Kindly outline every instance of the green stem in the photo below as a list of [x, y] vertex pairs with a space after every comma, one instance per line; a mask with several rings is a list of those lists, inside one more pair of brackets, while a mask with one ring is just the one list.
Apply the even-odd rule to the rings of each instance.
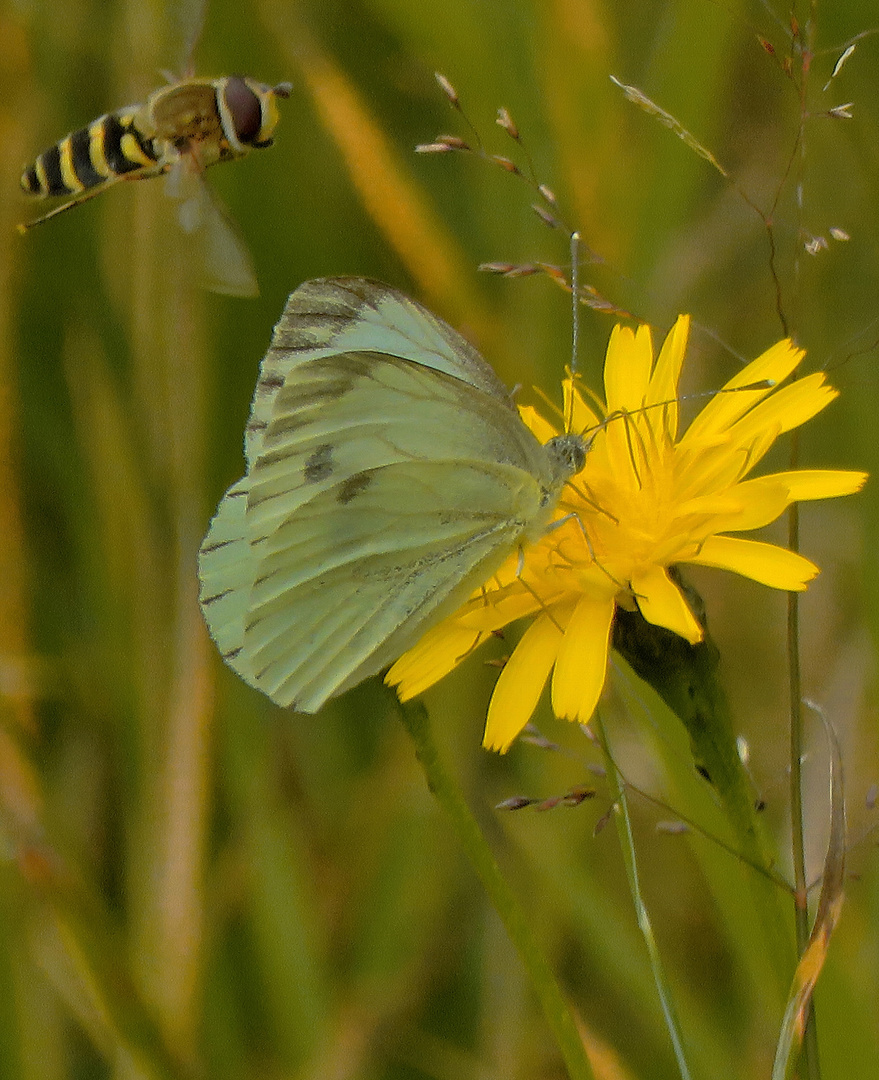
[[[802, 693], [799, 644], [799, 604], [797, 594], [788, 595], [787, 644], [789, 670], [790, 746], [790, 778], [792, 857], [795, 881], [795, 922], [798, 959], [802, 957], [810, 937], [808, 913], [802, 792]], [[808, 18], [793, 42], [798, 60], [799, 122], [798, 142], [799, 162], [798, 191], [807, 191], [806, 177], [809, 104], [807, 95], [816, 27], [816, 0], [810, 0]], [[811, 999], [807, 1005], [801, 1061], [805, 1076], [810, 1080], [821, 1080], [814, 1004]], [[799, 550], [799, 512], [797, 503], [793, 503], [788, 512], [788, 548], [795, 552]], [[791, 437], [790, 468], [795, 469], [799, 463], [799, 433], [795, 431]], [[801, 199], [798, 210], [800, 230], [803, 228], [804, 205]], [[799, 278], [799, 253], [796, 267]]]
[[431, 730], [428, 712], [419, 704], [401, 706], [402, 721], [413, 741], [430, 790], [450, 819], [463, 848], [480, 878], [524, 965], [547, 1022], [553, 1033], [571, 1080], [595, 1080], [573, 1016], [562, 993], [546, 954], [534, 935], [528, 919], [516, 896], [503, 876], [486, 839], [456, 782], [441, 760]]
[[[789, 592], [788, 597], [787, 632], [787, 645], [789, 676], [790, 768], [791, 836], [796, 906], [796, 937], [798, 954], [802, 955], [809, 938], [802, 793], [802, 723], [801, 678], [799, 651], [799, 609], [797, 595]], [[789, 548], [797, 551], [798, 527], [797, 508], [795, 504], [790, 510], [789, 527]]]
[[[795, 919], [797, 954], [801, 958], [808, 945], [810, 936], [802, 792], [803, 718], [801, 672], [799, 644], [799, 603], [797, 594], [792, 592], [788, 595], [787, 642], [789, 677], [791, 842], [794, 877]], [[807, 1011], [802, 1054], [802, 1065], [809, 1080], [819, 1080], [820, 1076], [816, 1023], [813, 1004], [810, 1000]], [[793, 504], [789, 511], [788, 547], [793, 551], [799, 550], [799, 517], [797, 504]], [[798, 456], [796, 439], [790, 455], [795, 462]]]
[[616, 805], [620, 811], [617, 821], [619, 837], [631, 894], [641, 932], [645, 942], [657, 992], [681, 1078], [687, 1080], [692, 1076], [686, 1058], [683, 1038], [674, 1003], [641, 889], [631, 820], [629, 813], [625, 782], [610, 751], [600, 712], [596, 712], [593, 723], [604, 752], [608, 782]]

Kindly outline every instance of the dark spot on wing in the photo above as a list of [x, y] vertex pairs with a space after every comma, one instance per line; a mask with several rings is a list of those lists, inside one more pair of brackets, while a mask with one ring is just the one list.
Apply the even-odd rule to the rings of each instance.
[[303, 469], [304, 478], [306, 483], [317, 483], [329, 478], [333, 472], [332, 453], [332, 444], [323, 444], [316, 449], [307, 460]]
[[233, 591], [228, 589], [216, 594], [209, 596], [200, 598], [200, 602], [202, 606], [207, 606], [229, 595]]
[[242, 538], [238, 537], [234, 537], [226, 540], [208, 543], [203, 543], [200, 550], [202, 554], [210, 554], [219, 550], [231, 544], [240, 542]]
[[346, 505], [358, 495], [368, 488], [372, 479], [371, 474], [365, 472], [361, 472], [350, 477], [340, 485], [337, 494], [337, 500], [341, 505]]
[[278, 389], [284, 385], [284, 377], [279, 373], [275, 372], [271, 372], [263, 376], [259, 381], [259, 389], [269, 391]]

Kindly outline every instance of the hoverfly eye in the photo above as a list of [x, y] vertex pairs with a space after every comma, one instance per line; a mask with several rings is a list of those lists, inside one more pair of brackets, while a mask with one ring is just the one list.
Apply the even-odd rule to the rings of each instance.
[[227, 80], [224, 93], [227, 106], [233, 122], [236, 136], [243, 143], [251, 143], [259, 133], [262, 125], [262, 110], [259, 97], [247, 84], [244, 79], [234, 76]]

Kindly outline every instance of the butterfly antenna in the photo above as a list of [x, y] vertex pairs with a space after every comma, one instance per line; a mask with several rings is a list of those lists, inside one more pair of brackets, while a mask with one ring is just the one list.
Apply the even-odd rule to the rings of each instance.
[[579, 254], [580, 234], [576, 230], [571, 233], [570, 241], [571, 261], [572, 320], [572, 345], [571, 368], [572, 375], [577, 373], [579, 340]]
[[[570, 369], [572, 379], [576, 376], [578, 365], [580, 307], [579, 302], [579, 256], [580, 234], [575, 230], [570, 233], [572, 320], [572, 343]], [[573, 422], [573, 392], [568, 395], [566, 407], [565, 430], [571, 432]]]

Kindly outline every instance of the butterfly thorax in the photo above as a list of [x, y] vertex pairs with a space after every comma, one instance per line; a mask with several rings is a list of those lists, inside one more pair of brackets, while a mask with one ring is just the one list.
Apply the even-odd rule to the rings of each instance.
[[580, 435], [568, 433], [550, 439], [542, 446], [545, 468], [539, 482], [540, 490], [539, 511], [527, 524], [522, 534], [528, 542], [537, 542], [545, 532], [553, 516], [557, 504], [565, 486], [584, 466], [589, 445]]

